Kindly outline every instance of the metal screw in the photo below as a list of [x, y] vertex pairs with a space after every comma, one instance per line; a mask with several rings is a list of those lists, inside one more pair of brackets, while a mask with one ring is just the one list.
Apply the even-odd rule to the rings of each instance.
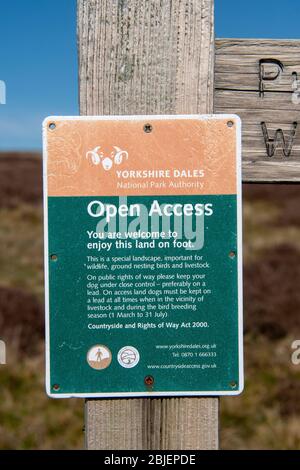
[[56, 125], [54, 122], [51, 122], [48, 127], [49, 127], [49, 129], [53, 131], [54, 129], [55, 131]]
[[237, 382], [233, 381], [231, 382], [229, 383], [231, 384], [229, 384], [232, 389], [235, 389], [237, 386]]
[[236, 253], [233, 251], [232, 250], [229, 254], [229, 256], [232, 260], [233, 259], [236, 257]]
[[58, 256], [54, 254], [53, 253], [50, 257], [51, 260], [53, 261], [57, 261], [58, 260]]
[[59, 391], [60, 390], [60, 386], [58, 384], [54, 384], [53, 386], [53, 390], [55, 391]]
[[232, 121], [228, 121], [227, 124], [228, 127], [231, 128], [234, 126], [234, 122]]
[[144, 132], [149, 133], [151, 133], [153, 129], [153, 128], [151, 124], [148, 123], [144, 125]]
[[150, 387], [151, 386], [153, 386], [154, 382], [154, 378], [151, 376], [146, 376], [144, 380], [145, 384]]

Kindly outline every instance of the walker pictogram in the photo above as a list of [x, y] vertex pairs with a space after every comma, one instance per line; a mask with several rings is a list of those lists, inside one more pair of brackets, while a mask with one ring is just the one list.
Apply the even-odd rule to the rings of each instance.
[[111, 352], [110, 351], [106, 346], [100, 345], [94, 345], [88, 352], [87, 357], [87, 361], [90, 366], [94, 369], [99, 370], [106, 369], [110, 365], [112, 358]]

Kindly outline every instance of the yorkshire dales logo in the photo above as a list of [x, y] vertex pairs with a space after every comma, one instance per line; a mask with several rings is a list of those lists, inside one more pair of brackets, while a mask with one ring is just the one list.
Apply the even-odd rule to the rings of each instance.
[[124, 159], [128, 160], [128, 152], [123, 150], [116, 146], [113, 146], [113, 150], [109, 156], [105, 155], [101, 150], [101, 146], [97, 146], [93, 150], [86, 152], [86, 158], [91, 161], [92, 165], [101, 165], [105, 171], [110, 171], [114, 165], [120, 165]]

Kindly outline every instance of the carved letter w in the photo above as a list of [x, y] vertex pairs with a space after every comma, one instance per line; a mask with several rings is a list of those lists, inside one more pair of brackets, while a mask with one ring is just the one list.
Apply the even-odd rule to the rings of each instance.
[[298, 124], [295, 122], [292, 124], [292, 128], [290, 133], [286, 136], [281, 128], [276, 130], [274, 138], [271, 138], [268, 131], [266, 123], [262, 122], [261, 124], [267, 152], [268, 157], [273, 157], [275, 154], [277, 149], [281, 144], [283, 155], [288, 158], [291, 154]]

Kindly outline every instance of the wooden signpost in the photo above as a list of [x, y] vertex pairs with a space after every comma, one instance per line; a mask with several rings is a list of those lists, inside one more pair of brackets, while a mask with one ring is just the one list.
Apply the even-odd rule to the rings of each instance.
[[222, 39], [216, 41], [215, 92], [215, 112], [232, 112], [237, 114], [241, 117], [243, 126], [243, 182], [269, 182], [300, 181], [300, 124], [299, 120], [300, 112], [300, 41], [274, 40]]
[[[214, 35], [213, 2], [209, 0], [180, 0], [160, 2], [153, 0], [137, 0], [106, 2], [99, 0], [78, 0], [78, 31], [80, 98], [80, 112], [87, 115], [124, 114], [204, 114], [213, 112], [214, 72]], [[178, 398], [124, 400], [86, 400], [86, 448], [91, 449], [217, 449], [219, 444], [218, 398]]]
[[[82, 115], [155, 114], [184, 114], [222, 112], [239, 114], [243, 123], [243, 180], [253, 182], [300, 181], [300, 148], [298, 124], [299, 103], [300, 41], [238, 40], [217, 40], [215, 56], [213, 0], [177, 0], [161, 2], [154, 0], [123, 0], [108, 2], [97, 0], [78, 0], [78, 37], [80, 93], [80, 111]], [[219, 398], [178, 398], [142, 399], [86, 400], [86, 448], [91, 449], [169, 449], [217, 449], [219, 445]]]

